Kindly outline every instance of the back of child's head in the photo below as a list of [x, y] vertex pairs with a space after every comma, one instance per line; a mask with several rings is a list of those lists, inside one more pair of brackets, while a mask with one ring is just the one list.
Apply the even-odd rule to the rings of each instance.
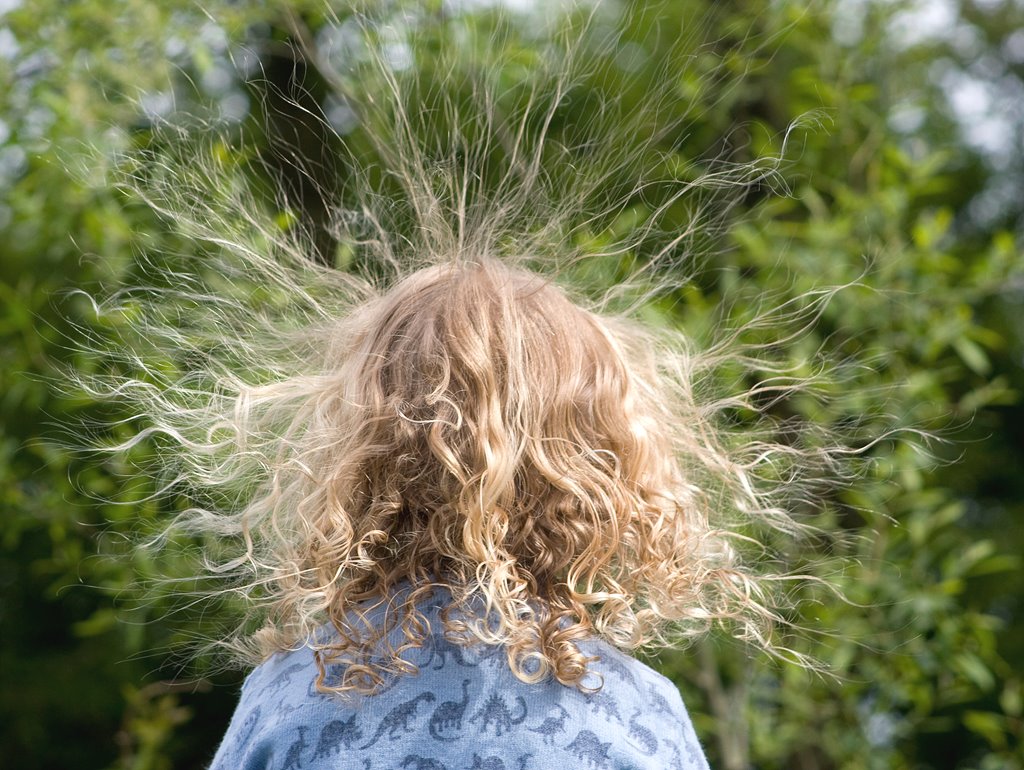
[[[756, 476], [763, 465], [783, 475], [788, 463], [808, 460], [801, 449], [764, 440], [745, 428], [746, 444], [732, 444], [720, 421], [725, 410], [755, 409], [747, 393], [716, 399], [699, 396], [710, 373], [723, 363], [749, 366], [740, 349], [699, 351], [679, 331], [644, 325], [628, 314], [609, 314], [559, 283], [559, 272], [539, 273], [508, 257], [441, 258], [380, 283], [322, 268], [261, 258], [251, 264], [256, 276], [282, 292], [284, 315], [250, 313], [237, 298], [208, 291], [202, 278], [166, 294], [145, 294], [146, 338], [184, 356], [191, 371], [182, 377], [131, 352], [127, 362], [142, 367], [142, 375], [113, 374], [85, 385], [134, 403], [152, 426], [118, 446], [126, 450], [150, 435], [165, 437], [154, 446], [170, 492], [186, 491], [193, 501], [152, 543], [176, 548], [176, 531], [198, 537], [210, 596], [236, 595], [244, 615], [217, 644], [253, 660], [304, 643], [319, 649], [321, 663], [343, 663], [344, 676], [323, 687], [341, 692], [376, 690], [387, 677], [416, 670], [402, 654], [439, 633], [460, 644], [500, 645], [517, 677], [530, 682], [550, 676], [567, 685], [584, 686], [589, 661], [577, 643], [596, 636], [624, 650], [685, 640], [723, 622], [732, 633], [769, 649], [776, 576], [760, 573], [741, 560], [735, 543], [757, 544], [758, 528], [797, 529], [773, 493], [795, 477], [769, 483]], [[440, 596], [445, 604], [438, 629], [419, 608]], [[192, 319], [181, 315], [182, 303], [194, 306]], [[193, 333], [179, 331], [191, 319]]]
[[[301, 570], [331, 578], [321, 588], [331, 620], [344, 631], [356, 603], [371, 596], [385, 597], [401, 585], [446, 587], [463, 609], [482, 608], [487, 622], [468, 626], [483, 641], [506, 644], [520, 676], [529, 657], [533, 677], [553, 674], [564, 683], [578, 682], [585, 664], [571, 641], [597, 631], [628, 647], [648, 638], [653, 617], [677, 614], [690, 601], [707, 566], [697, 557], [701, 513], [689, 505], [663, 424], [672, 417], [659, 402], [652, 357], [641, 336], [578, 307], [548, 280], [490, 259], [421, 269], [342, 320], [305, 438], [310, 487], [302, 503], [306, 517]], [[418, 593], [406, 596], [411, 610]]]
[[726, 537], [709, 525], [706, 497], [705, 477], [734, 475], [737, 489], [743, 486], [742, 470], [728, 468], [707, 419], [689, 399], [685, 352], [658, 349], [658, 339], [634, 323], [585, 310], [549, 279], [493, 258], [425, 266], [310, 332], [324, 360], [309, 362], [309, 374], [241, 389], [224, 413], [243, 454], [258, 445], [247, 437], [262, 435], [265, 478], [231, 519], [248, 545], [247, 556], [234, 564], [256, 573], [268, 622], [255, 638], [263, 655], [303, 640], [319, 639], [326, 659], [352, 663], [337, 689], [372, 690], [386, 674], [407, 671], [400, 649], [422, 644], [428, 631], [416, 604], [440, 588], [450, 599], [442, 631], [464, 643], [501, 644], [519, 678], [533, 680], [552, 675], [565, 684], [581, 684], [588, 664], [575, 642], [595, 634], [626, 650], [663, 639], [667, 623], [684, 633], [703, 631], [713, 620], [766, 615], [756, 600], [756, 583], [740, 571]]
[[[770, 179], [774, 164], [735, 164], [670, 181], [670, 202], [614, 235], [648, 178], [623, 200], [598, 194], [619, 171], [639, 171], [644, 151], [620, 160], [615, 151], [626, 124], [581, 126], [587, 165], [528, 141], [499, 162], [470, 132], [415, 138], [399, 77], [381, 58], [378, 75], [395, 90], [374, 91], [361, 105], [374, 154], [353, 172], [328, 229], [338, 254], [312, 253], [309, 234], [285, 217], [272, 216], [215, 150], [213, 162], [172, 154], [168, 172], [129, 183], [202, 254], [175, 271], [158, 255], [153, 285], [119, 290], [98, 306], [121, 313], [123, 338], [87, 341], [113, 363], [109, 372], [76, 374], [89, 392], [130, 402], [146, 427], [114, 447], [129, 450], [151, 436], [161, 491], [190, 505], [152, 543], [177, 548], [177, 532], [193, 538], [202, 562], [201, 594], [236, 598], [223, 604], [233, 630], [214, 641], [254, 659], [303, 643], [320, 648], [322, 661], [349, 663], [336, 691], [376, 690], [386, 676], [412, 670], [401, 654], [439, 631], [458, 643], [501, 645], [515, 674], [526, 681], [550, 677], [582, 687], [589, 662], [576, 643], [595, 635], [624, 650], [696, 637], [720, 622], [738, 637], [772, 650], [768, 628], [779, 619], [772, 589], [788, 580], [785, 565], [765, 575], [738, 555], [738, 542], [760, 556], [765, 532], [800, 529], [780, 500], [797, 498], [805, 469], [843, 452], [829, 438], [805, 447], [803, 427], [776, 434], [763, 408], [804, 387], [814, 377], [771, 358], [765, 327], [811, 319], [828, 291], [707, 334], [711, 341], [698, 346], [680, 330], [678, 309], [695, 266], [688, 246], [705, 227], [704, 192], [742, 190]], [[515, 132], [495, 110], [500, 79], [483, 79], [476, 127], [502, 148], [546, 100], [524, 106]], [[429, 596], [447, 596], [442, 629], [429, 629], [417, 607]], [[660, 221], [696, 195], [686, 227]], [[504, 165], [496, 190], [485, 188], [491, 161]], [[664, 300], [652, 323], [640, 322], [652, 299]], [[594, 294], [568, 288], [600, 274]], [[544, 171], [561, 157], [569, 177]]]

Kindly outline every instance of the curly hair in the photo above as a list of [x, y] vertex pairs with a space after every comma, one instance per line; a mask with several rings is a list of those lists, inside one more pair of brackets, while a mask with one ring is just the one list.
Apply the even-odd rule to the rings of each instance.
[[[749, 497], [749, 509], [761, 506], [740, 466], [729, 462], [699, 404], [660, 370], [657, 338], [636, 324], [586, 311], [550, 281], [526, 270], [487, 258], [422, 268], [318, 330], [324, 352], [320, 374], [239, 389], [227, 421], [245, 453], [247, 435], [269, 435], [279, 451], [236, 523], [249, 545], [252, 566], [270, 577], [261, 583], [273, 622], [258, 634], [263, 655], [315, 635], [315, 628], [327, 618], [337, 634], [321, 645], [321, 661], [346, 661], [345, 676], [333, 689], [374, 690], [385, 675], [409, 669], [400, 652], [423, 643], [426, 632], [415, 606], [429, 592], [443, 587], [453, 599], [444, 617], [448, 633], [463, 641], [504, 645], [513, 671], [526, 682], [552, 676], [566, 685], [580, 685], [588, 665], [576, 642], [594, 633], [627, 650], [659, 640], [668, 623], [692, 636], [727, 615], [755, 627], [772, 614], [757, 602], [757, 581], [740, 566], [727, 533], [711, 527], [706, 475], [732, 469], [732, 493]], [[367, 609], [390, 601], [383, 624], [367, 623]], [[391, 597], [403, 586], [413, 587], [396, 607]], [[388, 641], [399, 627], [405, 641], [397, 648]], [[678, 351], [663, 361], [682, 362]]]
[[[454, 134], [450, 162], [433, 161], [415, 144], [401, 96], [413, 87], [377, 61], [394, 100], [369, 99], [361, 106], [382, 166], [353, 176], [361, 204], [338, 212], [336, 240], [373, 269], [340, 271], [310, 261], [300, 232], [284, 232], [216, 160], [147, 158], [146, 178], [125, 183], [211, 259], [178, 273], [159, 266], [154, 286], [123, 289], [96, 307], [125, 314], [120, 339], [86, 341], [116, 364], [107, 372], [74, 374], [89, 393], [133, 402], [148, 426], [114, 448], [121, 452], [151, 437], [166, 480], [162, 493], [185, 491], [194, 503], [153, 542], [172, 546], [176, 531], [197, 537], [206, 573], [228, 583], [205, 594], [240, 596], [247, 615], [222, 642], [252, 661], [296, 644], [318, 648], [321, 690], [373, 692], [391, 675], [414, 671], [402, 652], [424, 645], [432, 632], [416, 605], [435, 590], [451, 595], [441, 623], [452, 641], [502, 646], [517, 677], [583, 687], [590, 662], [578, 643], [596, 634], [625, 651], [699, 636], [717, 623], [771, 651], [770, 627], [781, 619], [778, 591], [792, 576], [745, 557], [775, 533], [802, 529], [790, 513], [809, 469], [845, 452], [827, 436], [816, 446], [776, 434], [764, 406], [813, 384], [814, 376], [770, 361], [770, 345], [741, 342], [742, 332], [807, 325], [833, 290], [801, 296], [699, 347], [676, 327], [642, 322], [644, 303], [683, 286], [687, 245], [708, 214], [700, 196], [772, 180], [773, 163], [731, 164], [672, 184], [669, 203], [604, 248], [614, 265], [650, 242], [659, 244], [597, 296], [572, 290], [574, 269], [603, 255], [565, 248], [566, 236], [584, 230], [571, 206], [644, 157], [592, 152], [595, 163], [561, 188], [544, 170], [543, 133], [534, 152], [512, 153], [497, 193], [476, 195], [474, 170], [507, 135], [491, 126], [486, 87], [475, 142]], [[692, 221], [669, 237], [657, 238], [658, 215], [691, 194], [697, 196]], [[374, 181], [383, 175], [403, 189], [405, 206], [393, 206]], [[725, 369], [731, 384], [724, 397], [708, 385]], [[330, 662], [345, 663], [342, 679], [325, 681]], [[727, 419], [747, 415], [733, 431]]]

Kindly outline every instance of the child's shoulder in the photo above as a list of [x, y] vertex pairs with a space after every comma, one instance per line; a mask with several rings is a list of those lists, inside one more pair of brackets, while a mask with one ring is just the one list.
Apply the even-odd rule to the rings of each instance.
[[[274, 654], [256, 668], [247, 679], [238, 711], [215, 768], [248, 767], [261, 756], [301, 755], [307, 768], [335, 767], [341, 751], [353, 762], [371, 759], [375, 768], [381, 751], [402, 761], [419, 758], [449, 770], [470, 766], [527, 767], [531, 770], [552, 770], [588, 761], [592, 766], [647, 768], [707, 768], [675, 685], [642, 662], [599, 640], [586, 640], [580, 650], [590, 658], [593, 681], [584, 681], [585, 689], [563, 686], [550, 677], [532, 685], [513, 676], [503, 648], [457, 644], [440, 633], [432, 633], [412, 657], [419, 673], [389, 679], [379, 694], [363, 697], [341, 698], [317, 690], [318, 667], [314, 651], [307, 646]], [[328, 664], [325, 671], [327, 685], [340, 674], [340, 667]]]
[[685, 709], [678, 689], [672, 681], [643, 662], [619, 650], [603, 640], [593, 639], [582, 643], [581, 648], [584, 653], [596, 659], [590, 665], [590, 673], [584, 681], [585, 685], [597, 684], [612, 697], [620, 698], [627, 707], [672, 718], [685, 718]]
[[280, 693], [291, 688], [300, 678], [305, 678], [307, 674], [315, 676], [317, 672], [317, 666], [313, 649], [306, 644], [291, 649], [281, 650], [270, 655], [252, 669], [242, 685], [242, 693], [258, 691]]

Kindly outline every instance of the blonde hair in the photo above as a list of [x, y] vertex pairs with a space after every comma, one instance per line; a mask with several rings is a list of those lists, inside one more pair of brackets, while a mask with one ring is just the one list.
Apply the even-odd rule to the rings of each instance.
[[[439, 588], [450, 594], [442, 631], [461, 644], [502, 645], [518, 678], [583, 686], [589, 662], [577, 643], [594, 634], [627, 651], [697, 637], [718, 623], [765, 649], [777, 650], [770, 633], [786, 603], [777, 588], [793, 577], [742, 555], [765, 553], [773, 532], [797, 533], [802, 528], [788, 512], [806, 490], [800, 480], [844, 452], [834, 444], [775, 439], [764, 407], [814, 383], [770, 361], [771, 345], [743, 345], [743, 330], [810, 324], [832, 290], [804, 296], [702, 346], [665, 322], [642, 323], [647, 302], [686, 285], [677, 260], [705, 216], [703, 193], [762, 184], [775, 173], [772, 164], [728, 165], [680, 183], [660, 214], [691, 192], [698, 196], [693, 220], [599, 296], [572, 288], [603, 255], [574, 253], [552, 241], [570, 219], [572, 190], [545, 187], [543, 134], [536, 149], [513, 154], [497, 198], [470, 200], [475, 178], [464, 137], [453, 138], [452, 162], [428, 166], [402, 105], [399, 75], [378, 61], [378, 73], [396, 97], [377, 117], [375, 138], [386, 175], [403, 186], [408, 206], [396, 214], [366, 178], [362, 205], [339, 212], [336, 238], [369, 265], [362, 273], [319, 266], [308, 259], [303, 235], [260, 217], [258, 203], [216, 162], [147, 162], [147, 179], [128, 184], [189, 239], [219, 250], [209, 268], [177, 273], [160, 266], [153, 286], [121, 290], [97, 308], [124, 319], [118, 340], [93, 340], [122, 369], [77, 378], [86, 391], [135, 403], [149, 426], [116, 446], [122, 452], [153, 436], [167, 494], [185, 491], [196, 502], [150, 543], [167, 547], [180, 531], [199, 539], [206, 573], [223, 582], [203, 594], [239, 596], [245, 616], [223, 642], [253, 661], [297, 644], [318, 648], [322, 690], [371, 692], [388, 676], [415, 670], [401, 653], [424, 644], [430, 632], [418, 602]], [[615, 262], [656, 234], [654, 214], [603, 254]], [[412, 216], [418, 240], [402, 242], [387, 216]], [[346, 663], [341, 680], [327, 683], [324, 667], [332, 661]], [[580, 188], [593, 193], [602, 177], [580, 173]], [[610, 177], [638, 160], [633, 158], [605, 170]], [[497, 120], [485, 89], [486, 120]], [[721, 396], [723, 370], [734, 387]], [[515, 120], [532, 117], [532, 101]]]
[[[290, 448], [294, 465], [275, 474], [272, 493], [250, 508], [245, 526], [294, 533], [274, 550], [281, 564], [276, 617], [328, 616], [344, 641], [331, 646], [332, 653], [370, 652], [392, 629], [383, 627], [361, 639], [350, 619], [366, 599], [387, 597], [405, 582], [416, 587], [396, 614], [413, 645], [416, 599], [439, 585], [451, 593], [455, 615], [469, 615], [482, 598], [483, 621], [464, 628], [470, 638], [505, 646], [513, 671], [526, 681], [552, 675], [564, 684], [579, 684], [587, 665], [575, 642], [594, 632], [627, 649], [656, 640], [665, 621], [683, 621], [694, 632], [722, 613], [745, 583], [731, 547], [708, 524], [707, 501], [681, 471], [675, 455], [680, 450], [714, 455], [697, 405], [664, 388], [650, 336], [633, 326], [599, 317], [576, 306], [552, 283], [489, 258], [422, 269], [336, 323], [322, 375], [302, 381], [302, 400], [281, 440]], [[247, 394], [254, 403], [281, 390], [277, 384]], [[363, 682], [351, 665], [344, 686]], [[277, 633], [267, 637], [272, 650], [284, 641]]]
[[[551, 280], [491, 257], [423, 267], [332, 317], [293, 332], [309, 371], [255, 385], [223, 372], [216, 388], [187, 379], [162, 387], [132, 383], [160, 421], [151, 429], [193, 453], [185, 476], [234, 492], [235, 510], [188, 509], [171, 528], [217, 538], [207, 551], [222, 553], [226, 537], [245, 546], [243, 554], [206, 565], [216, 574], [235, 573], [247, 602], [262, 609], [263, 628], [230, 643], [257, 659], [300, 642], [321, 649], [321, 664], [345, 662], [344, 676], [323, 689], [370, 692], [389, 674], [415, 670], [400, 654], [423, 643], [430, 630], [416, 606], [439, 587], [452, 597], [443, 615], [446, 634], [462, 643], [503, 645], [513, 672], [526, 682], [552, 676], [563, 684], [580, 686], [589, 668], [577, 642], [595, 634], [626, 650], [702, 635], [716, 622], [728, 622], [740, 636], [770, 647], [768, 629], [779, 617], [771, 605], [770, 578], [744, 564], [734, 543], [751, 538], [725, 526], [730, 519], [796, 531], [800, 527], [772, 501], [755, 469], [799, 450], [750, 439], [749, 445], [728, 450], [714, 413], [741, 405], [738, 399], [700, 402], [693, 386], [715, 357], [691, 352], [684, 335], [584, 309]], [[384, 606], [383, 623], [367, 619]]]

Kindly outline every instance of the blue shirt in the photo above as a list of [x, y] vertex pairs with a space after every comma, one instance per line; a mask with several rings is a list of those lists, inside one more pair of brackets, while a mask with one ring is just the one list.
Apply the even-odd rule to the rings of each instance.
[[311, 648], [278, 653], [255, 669], [243, 685], [240, 702], [210, 770], [571, 770], [707, 770], [708, 765], [675, 685], [645, 665], [596, 639], [581, 644], [583, 653], [600, 657], [589, 669], [604, 682], [599, 691], [589, 694], [551, 680], [527, 685], [512, 674], [501, 648], [479, 646], [466, 648], [445, 639], [439, 622], [431, 622], [432, 632], [421, 649], [402, 655], [419, 666], [419, 674], [392, 679], [379, 694], [341, 698], [316, 691], [317, 666]]

